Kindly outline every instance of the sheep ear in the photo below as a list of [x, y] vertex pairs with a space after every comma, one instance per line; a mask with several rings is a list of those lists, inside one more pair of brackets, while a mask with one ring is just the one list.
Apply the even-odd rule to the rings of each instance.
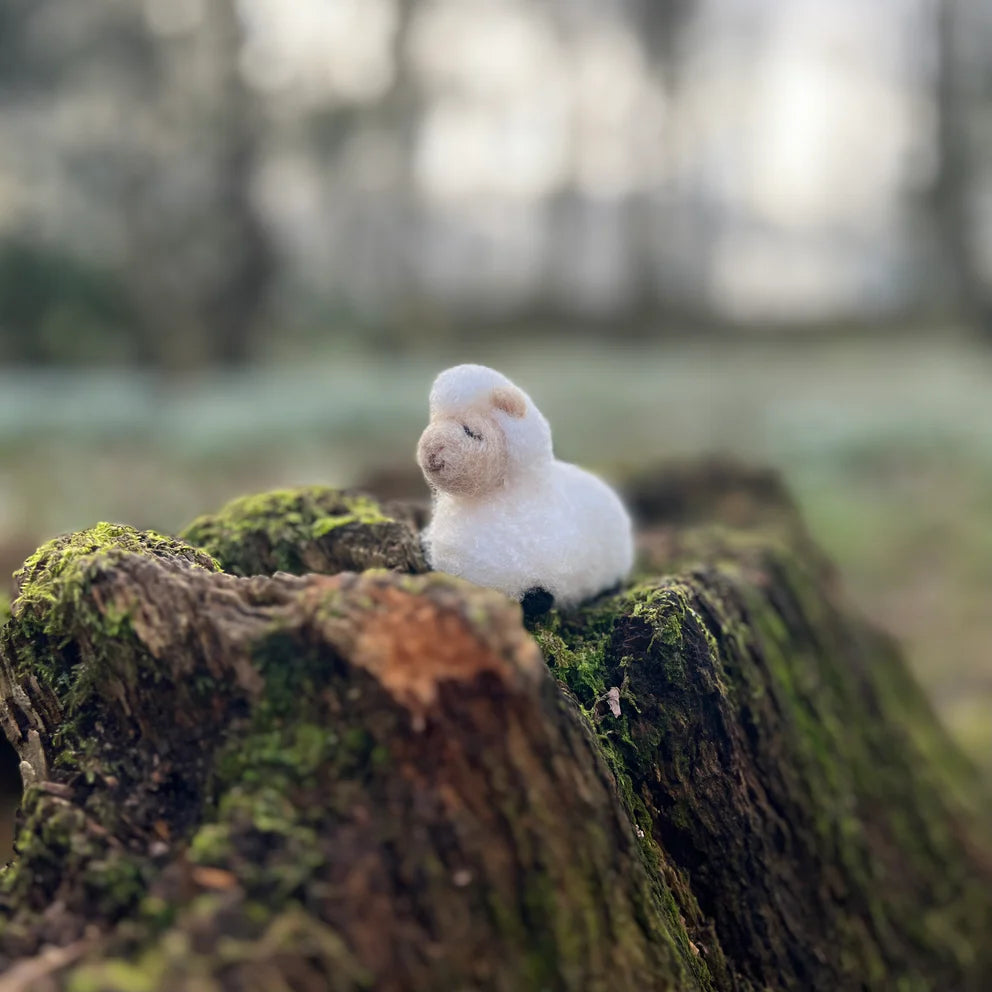
[[522, 393], [514, 387], [497, 387], [492, 391], [490, 399], [493, 407], [515, 418], [523, 418], [526, 413], [526, 401]]

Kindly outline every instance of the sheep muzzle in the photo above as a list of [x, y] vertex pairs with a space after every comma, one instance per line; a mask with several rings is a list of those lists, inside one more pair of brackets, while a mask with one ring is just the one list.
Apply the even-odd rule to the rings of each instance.
[[502, 429], [493, 419], [472, 413], [460, 418], [440, 418], [431, 422], [421, 436], [417, 452], [417, 460], [429, 484], [435, 489], [460, 496], [482, 496], [503, 484], [507, 466], [507, 452], [506, 439]]

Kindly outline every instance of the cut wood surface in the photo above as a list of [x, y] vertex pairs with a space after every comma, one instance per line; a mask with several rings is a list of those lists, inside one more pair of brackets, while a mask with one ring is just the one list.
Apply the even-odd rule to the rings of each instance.
[[426, 570], [413, 526], [423, 512], [320, 488], [251, 497], [189, 527], [181, 541], [110, 524], [57, 540], [28, 559], [0, 643], [0, 716], [26, 782], [15, 859], [0, 876], [0, 990], [384, 990], [597, 991], [819, 989], [977, 990], [986, 988], [992, 967], [992, 850], [980, 780], [944, 735], [894, 646], [852, 608], [774, 477], [711, 467], [645, 475], [628, 489], [643, 528], [640, 572], [626, 589], [574, 611], [523, 623], [519, 606], [496, 593]]

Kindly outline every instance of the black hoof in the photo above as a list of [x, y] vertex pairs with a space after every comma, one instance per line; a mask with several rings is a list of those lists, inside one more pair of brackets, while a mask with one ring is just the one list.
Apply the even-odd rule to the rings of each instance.
[[549, 611], [554, 604], [554, 596], [544, 588], [534, 587], [526, 591], [522, 597], [521, 604], [525, 618], [531, 618], [543, 615]]

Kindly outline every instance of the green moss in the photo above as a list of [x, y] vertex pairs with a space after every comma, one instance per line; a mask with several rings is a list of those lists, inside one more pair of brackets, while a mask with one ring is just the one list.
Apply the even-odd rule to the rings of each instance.
[[[832, 610], [815, 578], [795, 559], [777, 556], [769, 560], [778, 588], [787, 593], [772, 605], [753, 587], [741, 589], [748, 605], [749, 625], [773, 674], [770, 690], [785, 721], [795, 765], [816, 801], [811, 810], [821, 849], [844, 871], [854, 891], [863, 899], [874, 927], [892, 944], [955, 959], [962, 974], [974, 967], [975, 945], [965, 934], [981, 919], [992, 923], [987, 890], [980, 880], [962, 872], [961, 837], [952, 824], [973, 821], [976, 808], [947, 786], [960, 782], [965, 773], [902, 662], [876, 633], [860, 629]], [[912, 877], [928, 877], [928, 911], [893, 909], [901, 897], [910, 905], [916, 895], [904, 888]], [[871, 659], [862, 669], [838, 664], [823, 665], [823, 656], [839, 658], [845, 637]], [[795, 616], [806, 618], [809, 634], [796, 629]], [[968, 801], [981, 791], [973, 773]], [[879, 975], [886, 974], [884, 961], [874, 962]], [[747, 671], [749, 679], [761, 678], [761, 672]]]
[[116, 959], [102, 962], [98, 965], [84, 966], [72, 975], [67, 986], [68, 992], [155, 992], [160, 989], [168, 959], [157, 950], [150, 954], [145, 954], [140, 962], [133, 962]]
[[72, 889], [71, 898], [78, 904], [76, 908], [103, 919], [115, 920], [130, 909], [146, 889], [151, 868], [143, 854], [127, 850], [113, 843], [104, 829], [95, 826], [84, 809], [30, 787], [26, 791], [21, 804], [21, 826], [17, 840], [18, 859], [0, 872], [0, 893], [14, 905], [23, 905], [43, 891], [52, 902], [62, 897], [60, 886], [65, 878], [79, 878], [81, 885]]
[[[162, 934], [158, 942], [139, 955], [83, 964], [73, 969], [66, 978], [66, 992], [155, 992], [166, 987], [211, 990], [223, 987], [260, 988], [259, 981], [281, 973], [280, 963], [290, 958], [307, 962], [304, 974], [323, 982], [327, 992], [360, 992], [373, 987], [373, 979], [351, 954], [339, 934], [300, 907], [292, 904], [275, 916], [254, 903], [241, 906], [245, 918], [252, 918], [254, 909], [262, 912], [251, 933], [224, 934], [224, 916], [230, 917], [230, 906], [215, 895], [204, 895], [193, 901], [184, 911], [174, 927]], [[214, 944], [208, 951], [189, 937], [190, 932], [217, 934]]]
[[390, 522], [391, 519], [376, 511], [365, 513], [359, 513], [355, 512], [333, 516], [329, 516], [314, 523], [311, 532], [314, 539], [318, 539], [326, 535], [336, 528], [353, 524], [362, 524], [369, 525]]
[[[216, 560], [179, 540], [117, 524], [101, 523], [90, 529], [57, 538], [40, 547], [14, 576], [19, 592], [12, 605], [12, 622], [5, 631], [9, 654], [15, 659], [14, 671], [18, 678], [33, 677], [43, 681], [72, 712], [98, 675], [101, 647], [124, 636], [129, 626], [128, 607], [108, 601], [101, 609], [85, 599], [89, 588], [116, 562], [128, 555], [150, 556], [188, 568], [220, 571]], [[85, 631], [84, 643], [92, 647], [92, 657], [63, 656], [62, 645]], [[121, 664], [127, 664], [127, 652], [117, 652]]]
[[[633, 911], [686, 972], [684, 987], [748, 989], [767, 986], [763, 938], [789, 933], [836, 977], [832, 986], [918, 987], [912, 968], [930, 966], [948, 989], [977, 966], [976, 939], [990, 913], [980, 880], [967, 878], [960, 832], [964, 818], [943, 791], [948, 748], [892, 649], [833, 603], [818, 562], [790, 550], [778, 537], [701, 530], [681, 534], [679, 575], [648, 579], [572, 612], [554, 612], [530, 624], [551, 670], [575, 701], [613, 776], [652, 889]], [[90, 832], [85, 811], [29, 793], [23, 849], [35, 884], [55, 900], [63, 869], [83, 874], [88, 900], [110, 918], [138, 905], [146, 953], [77, 969], [71, 989], [161, 988], [171, 974], [211, 982], [219, 967], [250, 965], [274, 947], [308, 948], [332, 970], [353, 967], [339, 936], [305, 913], [283, 933], [297, 902], [339, 883], [342, 855], [325, 840], [370, 830], [418, 887], [450, 886], [450, 871], [431, 846], [404, 835], [408, 793], [387, 791], [417, 770], [389, 746], [409, 736], [408, 713], [393, 712], [336, 654], [289, 627], [269, 630], [252, 655], [266, 688], [216, 742], [189, 827], [188, 863], [228, 871], [237, 882], [237, 909], [213, 894], [172, 905], [148, 891], [141, 867], [126, 852], [109, 850]], [[40, 549], [19, 574], [21, 594], [3, 638], [17, 671], [51, 686], [67, 714], [63, 727], [73, 762], [85, 753], [87, 736], [72, 719], [111, 673], [126, 686], [157, 676], [155, 664], [132, 643], [130, 606], [85, 595], [107, 564], [123, 554], [152, 554], [215, 570], [216, 561], [168, 538], [102, 525]], [[500, 939], [528, 950], [519, 963], [522, 987], [546, 987], [605, 938], [598, 867], [578, 861], [529, 873], [507, 903], [492, 885], [482, 898]], [[310, 564], [303, 556], [350, 533], [398, 526], [366, 499], [313, 488], [245, 499], [186, 531], [247, 571], [250, 562]], [[520, 849], [560, 827], [560, 810], [519, 788], [499, 788], [498, 816]], [[437, 575], [399, 580], [397, 586], [450, 601], [485, 632], [496, 597], [465, 597], [463, 582]], [[186, 937], [196, 921], [212, 941], [212, 959], [196, 953]], [[217, 704], [211, 677], [199, 672], [184, 690]], [[29, 875], [9, 870], [0, 876], [0, 892], [22, 894]], [[315, 613], [326, 619], [345, 612], [334, 588]], [[800, 868], [810, 875], [798, 881], [803, 904], [783, 923]], [[818, 901], [817, 878], [829, 878], [830, 894], [807, 916], [805, 907]], [[621, 946], [631, 909], [615, 902]], [[105, 809], [95, 821], [106, 825], [116, 814]], [[745, 972], [729, 975], [728, 956]], [[379, 775], [394, 760], [397, 776]], [[367, 980], [356, 971], [349, 990]]]
[[[233, 869], [250, 898], [258, 898], [276, 908], [295, 895], [324, 863], [327, 855], [320, 842], [321, 823], [347, 812], [356, 787], [348, 784], [363, 780], [370, 766], [380, 767], [389, 758], [364, 725], [349, 721], [337, 726], [327, 723], [325, 696], [334, 658], [302, 648], [296, 640], [276, 632], [256, 646], [254, 662], [266, 681], [266, 693], [257, 702], [243, 731], [215, 756], [210, 791], [213, 796], [205, 823], [190, 840], [189, 857], [195, 863]], [[261, 861], [253, 853], [262, 837], [267, 854]]]
[[[641, 850], [651, 871], [665, 876], [678, 901], [666, 910], [673, 935], [707, 926], [689, 878], [699, 870], [690, 851], [712, 860], [706, 874], [744, 855], [732, 854], [736, 834], [718, 821], [756, 815], [754, 795], [728, 779], [724, 798], [701, 792], [736, 760], [761, 789], [774, 790], [775, 816], [757, 811], [770, 837], [778, 815], [787, 819], [790, 842], [839, 875], [853, 909], [828, 905], [842, 974], [880, 984], [910, 972], [913, 960], [941, 961], [949, 977], [974, 970], [976, 921], [990, 920], [989, 902], [980, 880], [962, 875], [961, 841], [950, 825], [967, 821], [973, 812], [965, 802], [947, 803], [949, 775], [975, 790], [976, 780], [942, 734], [901, 661], [878, 637], [833, 604], [820, 557], [798, 553], [780, 536], [710, 528], [680, 533], [674, 562], [688, 569], [672, 577], [639, 580], [632, 588], [568, 614], [552, 613], [531, 626], [553, 673], [575, 695], [615, 777], [619, 794], [634, 826], [644, 833]], [[921, 914], [912, 879], [930, 879], [929, 911]], [[723, 955], [718, 938], [703, 932], [710, 968]], [[753, 738], [727, 741], [728, 728], [749, 728]], [[771, 847], [748, 857], [771, 865], [778, 854]], [[619, 690], [620, 716], [614, 716], [607, 693]], [[754, 913], [765, 912], [754, 889]], [[769, 781], [769, 766], [783, 777]], [[726, 879], [719, 891], [732, 892]]]
[[407, 571], [425, 570], [417, 538], [409, 526], [386, 515], [375, 500], [365, 495], [317, 485], [297, 489], [277, 491], [235, 499], [217, 513], [200, 517], [183, 532], [183, 538], [218, 558], [226, 570], [239, 575], [268, 574], [282, 570], [295, 574], [387, 567]]
[[[98, 723], [105, 729], [115, 718], [113, 707], [127, 710], [126, 698], [145, 676], [158, 678], [158, 665], [130, 636], [129, 606], [110, 597], [94, 593], [94, 586], [127, 556], [153, 557], [176, 567], [218, 571], [217, 563], [197, 549], [158, 534], [103, 522], [92, 529], [50, 541], [30, 557], [15, 577], [19, 589], [10, 620], [0, 632], [0, 649], [6, 670], [32, 693], [34, 704], [61, 715], [54, 739], [40, 742], [49, 762], [48, 774], [59, 780], [91, 784], [112, 774], [122, 782], [128, 781], [131, 753], [127, 753], [120, 767], [108, 767], [105, 753], [99, 753], [94, 726]], [[17, 840], [18, 859], [0, 875], [0, 889], [14, 905], [27, 905], [28, 894], [46, 893], [51, 902], [60, 900], [63, 881], [71, 880], [71, 898], [86, 904], [75, 909], [110, 921], [129, 911], [145, 892], [153, 868], [144, 852], [132, 851], [110, 842], [122, 811], [121, 800], [104, 789], [82, 789], [72, 802], [29, 786], [22, 803], [22, 827]]]
[[[635, 657], [617, 653], [616, 630], [619, 620], [632, 617], [649, 629], [648, 646], [658, 645], [668, 673], [684, 681], [685, 663], [681, 650], [685, 618], [691, 613], [689, 588], [683, 585], [665, 585], [656, 580], [644, 582], [566, 615], [553, 612], [535, 623], [532, 631], [553, 673], [575, 696], [615, 779], [617, 790], [639, 840], [639, 849], [649, 878], [662, 880], [668, 859], [653, 834], [654, 812], [634, 779], [647, 775], [658, 758], [654, 749], [634, 740], [630, 720], [637, 717], [637, 701], [628, 688], [626, 666], [637, 663]], [[708, 963], [694, 953], [686, 920], [703, 920], [703, 914], [687, 886], [678, 901], [668, 884], [662, 884], [656, 894], [660, 916], [665, 922], [665, 933], [658, 938], [675, 943], [680, 960], [689, 963], [696, 986], [705, 989], [713, 987], [712, 964], [722, 967], [720, 946], [711, 947]], [[608, 691], [614, 687], [620, 691], [620, 717], [613, 716], [606, 699]], [[657, 725], [657, 741], [665, 735], [664, 722]]]
[[11, 603], [10, 598], [5, 592], [0, 592], [0, 626], [6, 623], [11, 614]]
[[183, 533], [183, 538], [201, 547], [215, 544], [222, 547], [232, 540], [245, 539], [262, 533], [273, 545], [311, 541], [323, 536], [337, 527], [351, 523], [374, 524], [391, 521], [375, 501], [367, 496], [352, 494], [328, 487], [312, 486], [295, 489], [280, 490], [238, 498], [225, 505], [218, 513], [202, 516], [189, 525]]
[[220, 565], [216, 561], [184, 542], [149, 531], [140, 531], [125, 525], [102, 522], [90, 529], [54, 539], [39, 548], [13, 576], [19, 591], [12, 609], [17, 614], [29, 610], [45, 611], [70, 599], [75, 602], [89, 577], [115, 559], [127, 554], [152, 555], [158, 558], [180, 560], [188, 566], [220, 571]]

